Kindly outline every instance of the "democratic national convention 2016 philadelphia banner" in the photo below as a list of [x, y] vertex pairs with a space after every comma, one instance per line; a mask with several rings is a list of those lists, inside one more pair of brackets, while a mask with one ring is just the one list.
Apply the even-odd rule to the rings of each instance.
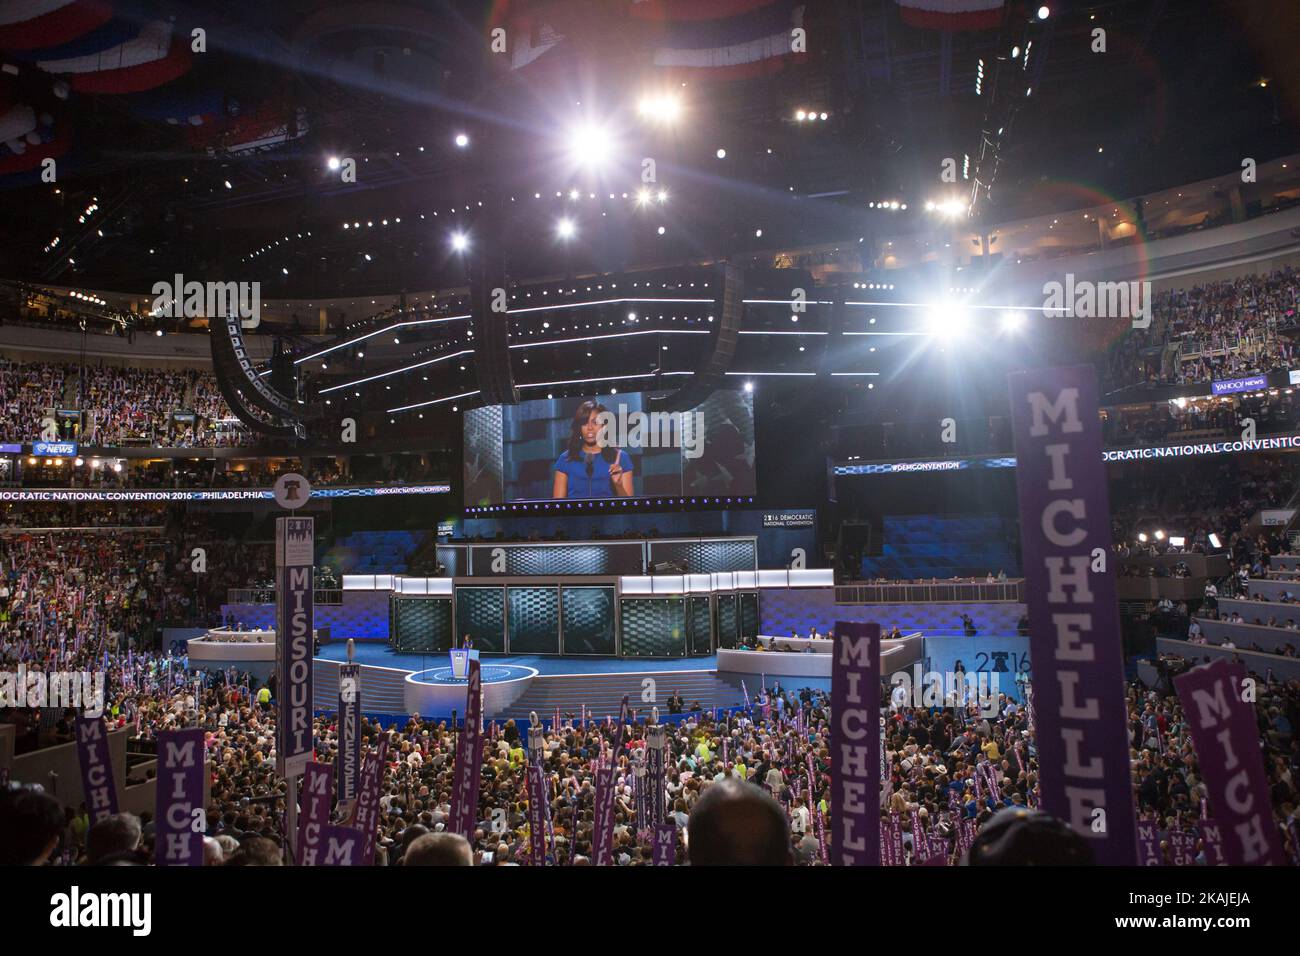
[[[115, 502], [232, 501], [275, 500], [272, 489], [186, 489], [152, 490], [50, 489], [0, 489], [0, 502]], [[445, 483], [427, 485], [314, 488], [310, 498], [373, 497], [399, 495], [445, 494], [450, 492], [450, 485]]]
[[1042, 807], [1085, 836], [1099, 865], [1135, 865], [1136, 835], [1129, 766], [1127, 712], [1106, 477], [1102, 457], [1096, 374], [1091, 365], [1020, 372], [1009, 376], [1026, 596], [1029, 611], [1034, 713], [1037, 727]]

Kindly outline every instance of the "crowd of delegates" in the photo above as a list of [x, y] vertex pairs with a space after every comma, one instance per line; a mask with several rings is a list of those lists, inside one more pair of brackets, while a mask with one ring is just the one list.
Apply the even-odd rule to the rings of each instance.
[[[668, 727], [664, 810], [677, 831], [676, 862], [787, 862], [817, 866], [826, 863], [835, 808], [828, 803], [834, 762], [829, 743], [830, 707], [823, 691], [771, 688], [749, 709], [718, 714], [696, 710]], [[1029, 712], [1002, 694], [968, 707], [913, 707], [904, 700], [887, 705], [882, 687], [885, 795], [881, 811], [887, 862], [956, 862], [1002, 809], [1035, 807], [1038, 765]], [[145, 654], [119, 665], [104, 718], [113, 726], [129, 728], [138, 748], [166, 729], [203, 726], [211, 780], [205, 862], [230, 865], [280, 865], [285, 784], [275, 775], [275, 712], [269, 690], [234, 672], [208, 674], [197, 685], [181, 661]], [[447, 833], [457, 734], [447, 722], [414, 718], [389, 724], [362, 723], [366, 748], [386, 740], [375, 863], [379, 865], [509, 865], [530, 863], [525, 730], [511, 721], [486, 726], [478, 818], [469, 844]], [[636, 714], [623, 732], [612, 719], [566, 715], [544, 733], [542, 762], [550, 791], [550, 863], [591, 865], [595, 766], [603, 758], [615, 767], [613, 864], [625, 867], [651, 864], [651, 849], [638, 802], [648, 714]], [[1127, 690], [1135, 804], [1141, 817], [1157, 819], [1166, 864], [1208, 862], [1194, 825], [1203, 812], [1204, 786], [1177, 697], [1133, 682]], [[1291, 728], [1300, 717], [1300, 684], [1261, 680], [1258, 709], [1272, 803], [1292, 860], [1296, 860], [1300, 750]], [[152, 820], [122, 815], [89, 828], [85, 810], [49, 813], [49, 833], [24, 833], [22, 847], [40, 846], [56, 862], [151, 862]], [[758, 849], [734, 828], [720, 831], [736, 845], [719, 849], [710, 804], [746, 800], [777, 824], [776, 841]], [[315, 722], [315, 757], [328, 763], [338, 755], [335, 716], [322, 714]], [[16, 842], [0, 852], [17, 854]]]
[[1208, 441], [1240, 437], [1246, 429], [1246, 420], [1253, 422], [1257, 436], [1296, 431], [1297, 427], [1297, 396], [1294, 389], [1284, 388], [1232, 397], [1169, 401], [1140, 406], [1107, 409], [1103, 418], [1103, 440], [1106, 445], [1120, 447], [1177, 444], [1187, 440]]
[[[1197, 383], [1288, 369], [1293, 363], [1294, 345], [1284, 331], [1297, 324], [1297, 304], [1300, 300], [1300, 275], [1289, 267], [1263, 275], [1252, 275], [1157, 293], [1153, 306], [1153, 320], [1148, 328], [1129, 330], [1110, 355], [1110, 371], [1113, 385]], [[1161, 346], [1179, 344], [1181, 352], [1166, 363]]]
[[43, 422], [48, 413], [64, 404], [66, 366], [49, 363], [17, 363], [7, 360], [0, 360], [0, 432], [5, 442], [16, 442], [41, 438]]

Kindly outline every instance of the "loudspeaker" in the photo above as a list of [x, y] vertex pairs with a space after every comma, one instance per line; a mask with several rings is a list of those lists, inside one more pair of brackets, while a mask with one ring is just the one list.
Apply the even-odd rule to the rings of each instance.
[[493, 303], [498, 302], [504, 308], [508, 307], [508, 289], [500, 218], [503, 213], [495, 208], [491, 214], [492, 222], [484, 222], [484, 238], [481, 244], [482, 253], [477, 257], [472, 267], [470, 297], [474, 342], [476, 377], [483, 404], [516, 404], [520, 398], [514, 383], [509, 353], [509, 317], [505, 311], [493, 312]]
[[734, 359], [743, 317], [744, 275], [739, 268], [729, 263], [721, 263], [719, 269], [719, 291], [715, 301], [715, 328], [710, 340], [710, 348], [690, 380], [678, 390], [667, 395], [648, 398], [647, 405], [649, 410], [671, 412], [684, 411], [697, 407], [721, 386]]

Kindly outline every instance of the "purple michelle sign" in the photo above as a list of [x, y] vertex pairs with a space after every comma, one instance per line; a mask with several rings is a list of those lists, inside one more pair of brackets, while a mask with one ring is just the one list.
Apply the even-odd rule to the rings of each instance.
[[614, 771], [612, 765], [602, 765], [597, 768], [595, 775], [592, 845], [592, 866], [611, 866], [614, 825]]
[[464, 728], [457, 743], [456, 761], [449, 830], [460, 834], [472, 843], [477, 820], [479, 787], [481, 775], [482, 747], [481, 717], [482, 713], [481, 674], [479, 661], [470, 659]]
[[158, 764], [156, 790], [155, 858], [158, 866], [202, 866], [204, 826], [195, 831], [196, 810], [202, 819], [205, 764], [203, 728], [190, 729], [159, 732], [157, 740]]
[[1222, 657], [1212, 663], [1196, 667], [1174, 678], [1174, 685], [1183, 706], [1209, 799], [1209, 807], [1220, 832], [1222, 853], [1230, 866], [1284, 864], [1282, 843], [1275, 824], [1253, 705], [1244, 698], [1248, 685], [1244, 666]]
[[1136, 835], [1128, 752], [1127, 713], [1108, 496], [1102, 451], [1095, 370], [1090, 365], [1019, 372], [1010, 376], [1010, 393], [1017, 464], [1016, 472], [1034, 684], [1033, 702], [1038, 741], [1042, 808], [1067, 823], [1088, 841], [1098, 865], [1136, 865]]
[[1139, 852], [1139, 866], [1159, 866], [1163, 864], [1157, 824], [1154, 820], [1144, 819], [1137, 822], [1137, 833]]
[[[321, 827], [317, 852], [319, 864], [325, 866], [347, 866], [368, 865], [368, 856], [373, 854], [373, 849], [368, 855], [366, 834], [361, 830], [351, 827], [327, 824]], [[369, 846], [373, 848], [373, 840], [369, 840]]]
[[675, 862], [676, 840], [676, 826], [672, 823], [658, 823], [654, 825], [652, 858], [654, 866], [673, 866]]
[[831, 858], [834, 865], [880, 866], [880, 738], [879, 727], [881, 688], [880, 667], [880, 626], [876, 623], [837, 621], [835, 625], [831, 685], [833, 793], [830, 803], [833, 820]]
[[297, 847], [299, 865], [317, 865], [322, 842], [322, 829], [328, 825], [333, 791], [333, 769], [330, 765], [311, 761], [306, 767], [300, 793], [301, 811]]
[[351, 823], [368, 838], [362, 845], [361, 865], [369, 865], [374, 858], [375, 836], [379, 819], [379, 803], [387, 745], [387, 736], [381, 736], [377, 748], [366, 755], [362, 770], [358, 798], [353, 808]]
[[92, 825], [109, 816], [115, 815], [118, 811], [117, 795], [106, 727], [102, 718], [77, 715], [75, 723], [75, 736], [86, 804]]

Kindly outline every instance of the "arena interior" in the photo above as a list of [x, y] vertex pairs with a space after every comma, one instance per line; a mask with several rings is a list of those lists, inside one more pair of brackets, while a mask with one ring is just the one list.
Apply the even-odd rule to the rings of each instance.
[[[225, 867], [598, 866], [892, 867], [1144, 866], [1141, 886], [1186, 887], [1209, 867], [1300, 864], [1300, 455], [1300, 100], [1294, 3], [1217, 0], [432, 0], [203, 3], [174, 0], [6, 0], [0, 10], [0, 741], [0, 859], [50, 868], [58, 885], [167, 889], [99, 867], [201, 866], [230, 900]], [[1096, 917], [1164, 913], [1132, 904], [1133, 876]], [[1273, 916], [1263, 908], [1189, 908], [1205, 917]], [[992, 891], [1009, 909], [1032, 881], [1013, 878]]]

